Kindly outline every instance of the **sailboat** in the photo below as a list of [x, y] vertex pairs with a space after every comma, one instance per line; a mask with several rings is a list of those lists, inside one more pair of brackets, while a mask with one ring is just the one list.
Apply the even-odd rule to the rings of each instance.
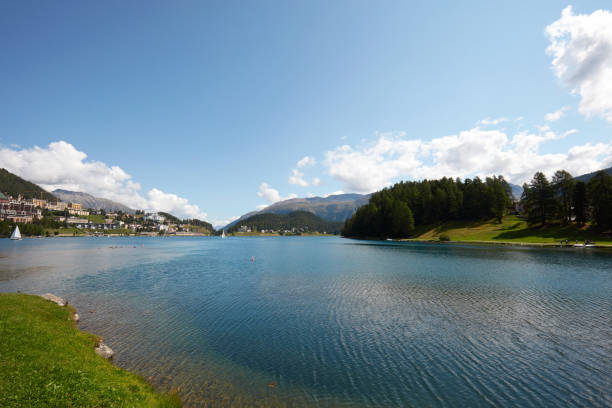
[[19, 230], [18, 226], [16, 226], [15, 229], [10, 237], [11, 240], [20, 240], [22, 239], [21, 234]]
[[226, 238], [225, 232], [226, 231], [222, 230], [222, 234], [221, 237], [222, 239]]

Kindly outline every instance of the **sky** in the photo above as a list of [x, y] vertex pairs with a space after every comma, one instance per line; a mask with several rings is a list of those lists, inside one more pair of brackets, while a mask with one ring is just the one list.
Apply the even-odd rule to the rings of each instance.
[[577, 175], [612, 166], [612, 5], [609, 1], [480, 1], [264, 1], [103, 1], [17, 1], [0, 2], [0, 166], [48, 189], [63, 188], [116, 200], [134, 208], [170, 212], [184, 218], [201, 218], [220, 226], [247, 212], [290, 197], [322, 196], [342, 192], [370, 193], [401, 180], [503, 175], [514, 184], [528, 182], [537, 170], [550, 176], [560, 168]]

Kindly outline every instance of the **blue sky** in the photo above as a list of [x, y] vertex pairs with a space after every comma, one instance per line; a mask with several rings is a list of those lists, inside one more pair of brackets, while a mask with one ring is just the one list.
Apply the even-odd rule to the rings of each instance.
[[310, 1], [206, 2], [43, 2], [14, 1], [0, 3], [0, 165], [48, 188], [67, 187], [157, 210], [167, 209], [185, 216], [201, 216], [218, 223], [285, 197], [329, 194], [336, 191], [368, 192], [402, 179], [501, 173], [520, 184], [539, 168], [549, 173], [561, 165], [576, 173], [612, 165], [612, 93], [603, 92], [612, 87], [612, 17], [610, 1], [561, 2], [557, 1], [435, 2]]

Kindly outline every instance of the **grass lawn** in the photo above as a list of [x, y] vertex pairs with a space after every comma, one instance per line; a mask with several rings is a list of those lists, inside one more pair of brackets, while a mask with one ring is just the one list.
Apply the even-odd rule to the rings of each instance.
[[418, 228], [416, 234], [412, 239], [421, 240], [438, 240], [441, 234], [446, 234], [454, 241], [482, 241], [528, 243], [547, 243], [554, 244], [566, 239], [573, 243], [577, 240], [581, 242], [587, 240], [606, 245], [612, 245], [612, 237], [603, 234], [594, 227], [579, 228], [575, 225], [550, 224], [544, 227], [529, 227], [526, 221], [514, 215], [510, 215], [503, 218], [501, 224], [494, 220], [470, 222], [462, 221], [455, 221], [433, 226], [426, 226]]
[[50, 236], [59, 235], [57, 234], [66, 235], [83, 235], [86, 233], [82, 230], [77, 228], [61, 228], [57, 229], [45, 229], [45, 232], [48, 232]]
[[103, 224], [105, 223], [105, 218], [103, 215], [99, 214], [91, 214], [88, 216], [88, 220], [94, 223], [98, 223]]
[[158, 393], [140, 377], [114, 366], [96, 354], [94, 348], [98, 341], [97, 336], [78, 330], [70, 317], [75, 310], [71, 307], [62, 307], [34, 295], [0, 293], [0, 406], [6, 407], [179, 407], [181, 403], [177, 396]]

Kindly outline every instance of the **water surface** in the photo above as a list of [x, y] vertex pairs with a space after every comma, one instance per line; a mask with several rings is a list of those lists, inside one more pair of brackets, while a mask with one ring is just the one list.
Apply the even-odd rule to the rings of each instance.
[[75, 238], [0, 240], [0, 291], [51, 292], [69, 299], [81, 313], [81, 328], [100, 335], [116, 352], [115, 364], [137, 372], [162, 389], [177, 389], [187, 405], [234, 406], [314, 406], [413, 407], [612, 406], [612, 253], [602, 250], [546, 249], [468, 245], [370, 242], [321, 237], [187, 238], [116, 238]]

